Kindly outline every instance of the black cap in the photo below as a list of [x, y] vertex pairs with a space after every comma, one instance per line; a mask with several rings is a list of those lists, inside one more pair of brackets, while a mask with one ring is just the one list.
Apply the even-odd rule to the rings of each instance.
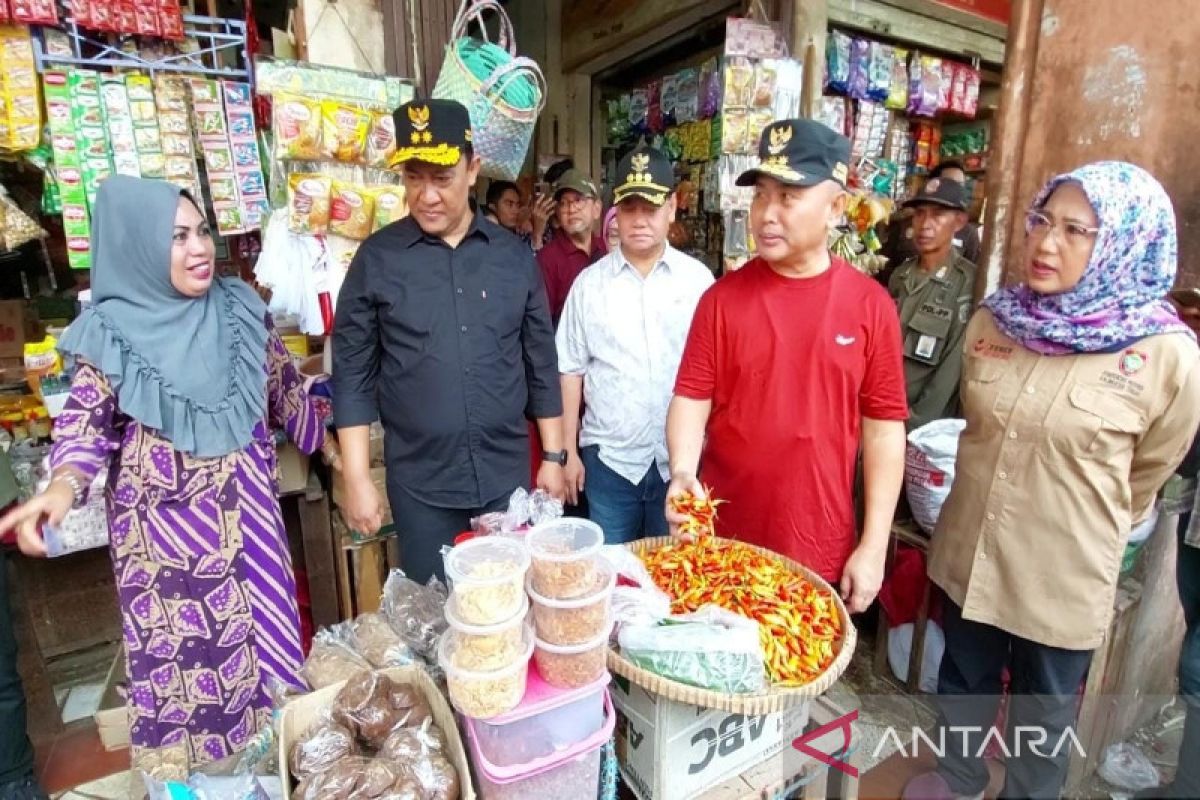
[[760, 165], [745, 172], [737, 180], [737, 186], [752, 186], [761, 174], [788, 185], [805, 187], [816, 185], [827, 180], [832, 180], [845, 187], [849, 178], [850, 141], [822, 123], [804, 119], [788, 119], [772, 123], [763, 130], [759, 146]]
[[640, 197], [657, 206], [664, 205], [674, 188], [674, 170], [668, 157], [657, 149], [643, 145], [636, 148], [621, 161], [616, 174], [619, 182], [614, 191], [614, 203], [618, 204], [630, 197]]
[[962, 184], [954, 180], [934, 177], [928, 180], [918, 194], [903, 204], [904, 208], [910, 208], [925, 205], [937, 205], [961, 211], [966, 211], [968, 206], [965, 188]]
[[432, 99], [428, 100], [415, 100], [400, 106], [393, 113], [395, 125], [397, 148], [389, 166], [395, 167], [411, 160], [418, 160], [442, 166], [452, 166], [458, 163], [463, 154], [463, 148], [472, 144], [472, 132], [470, 119], [467, 109], [461, 104], [453, 100]]

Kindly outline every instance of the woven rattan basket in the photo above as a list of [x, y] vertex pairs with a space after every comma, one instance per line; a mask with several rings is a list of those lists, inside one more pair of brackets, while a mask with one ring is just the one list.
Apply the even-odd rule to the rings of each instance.
[[[835, 644], [835, 658], [828, 668], [815, 680], [803, 686], [772, 688], [760, 693], [730, 694], [703, 689], [665, 678], [635, 665], [615, 649], [609, 649], [607, 666], [613, 672], [653, 693], [674, 701], [751, 716], [777, 712], [799, 705], [827, 691], [841, 676], [849, 664], [857, 642], [857, 632], [839, 595], [826, 581], [799, 563], [763, 548], [747, 545], [781, 560], [788, 569], [801, 575], [818, 587], [828, 589], [832, 594], [842, 626], [842, 636]], [[663, 547], [673, 541], [669, 536], [638, 540], [628, 546], [637, 555]]]

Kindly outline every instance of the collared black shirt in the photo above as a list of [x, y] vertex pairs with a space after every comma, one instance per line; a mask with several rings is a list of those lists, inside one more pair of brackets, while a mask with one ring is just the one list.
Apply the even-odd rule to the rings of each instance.
[[529, 481], [529, 448], [526, 418], [553, 418], [562, 413], [554, 335], [539, 269], [531, 251], [519, 239], [476, 213], [470, 230], [456, 249], [423, 232], [411, 216], [381, 229], [360, 245], [339, 294], [333, 337], [334, 414], [337, 427], [365, 425], [383, 419], [389, 483], [430, 504], [453, 508], [477, 508]]

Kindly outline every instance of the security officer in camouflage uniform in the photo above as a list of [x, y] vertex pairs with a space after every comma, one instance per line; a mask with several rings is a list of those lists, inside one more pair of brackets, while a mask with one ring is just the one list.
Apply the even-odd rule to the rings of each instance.
[[910, 411], [909, 430], [914, 430], [932, 421], [957, 415], [959, 383], [961, 374], [963, 338], [970, 315], [976, 267], [953, 246], [955, 234], [967, 221], [967, 198], [962, 184], [948, 179], [930, 178], [917, 196], [904, 204], [915, 212], [912, 225], [918, 256], [905, 261], [890, 278], [888, 289], [898, 306], [904, 342], [906, 385]]

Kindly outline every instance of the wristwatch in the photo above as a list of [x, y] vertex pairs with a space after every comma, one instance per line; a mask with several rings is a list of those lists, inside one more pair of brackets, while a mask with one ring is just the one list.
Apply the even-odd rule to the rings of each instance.
[[561, 466], [566, 466], [568, 458], [566, 449], [555, 452], [553, 451], [542, 451], [542, 460], [558, 464]]

